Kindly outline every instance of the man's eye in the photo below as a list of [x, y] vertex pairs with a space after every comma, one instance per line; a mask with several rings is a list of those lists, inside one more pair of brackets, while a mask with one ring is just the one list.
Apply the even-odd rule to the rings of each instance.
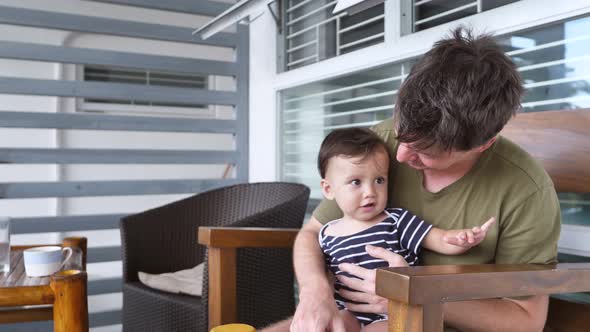
[[350, 182], [351, 184], [356, 186], [360, 185], [360, 181], [361, 180], [355, 179]]
[[383, 177], [379, 177], [376, 179], [376, 183], [379, 184], [384, 184], [385, 182], [385, 178]]

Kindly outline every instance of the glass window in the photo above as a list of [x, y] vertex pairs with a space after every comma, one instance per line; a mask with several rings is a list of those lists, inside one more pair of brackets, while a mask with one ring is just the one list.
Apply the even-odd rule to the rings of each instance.
[[331, 79], [286, 90], [281, 93], [282, 100], [281, 123], [281, 171], [283, 180], [304, 183], [312, 189], [311, 197], [319, 200], [322, 196], [319, 187], [320, 178], [316, 167], [318, 150], [322, 140], [332, 129], [348, 127], [368, 127], [392, 116], [397, 91], [413, 61], [408, 60], [403, 62], [389, 65], [354, 74]]
[[285, 0], [279, 47], [280, 70], [289, 70], [301, 67], [356, 50], [384, 42], [384, 3], [373, 6], [349, 16], [346, 12], [332, 14], [337, 1], [333, 0]]
[[[488, 10], [518, 1], [519, 0], [413, 0], [411, 1], [402, 1], [402, 30], [403, 34], [407, 34], [423, 30]], [[412, 20], [404, 20], [405, 16]]]
[[524, 81], [527, 92], [523, 101], [523, 108], [526, 112], [590, 107], [590, 17], [584, 17], [524, 31], [501, 37], [500, 42], [517, 65]]

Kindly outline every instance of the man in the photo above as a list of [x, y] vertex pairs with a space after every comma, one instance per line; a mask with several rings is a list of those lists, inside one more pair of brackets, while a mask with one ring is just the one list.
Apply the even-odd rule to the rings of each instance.
[[[441, 40], [415, 65], [399, 91], [393, 120], [387, 120], [373, 128], [391, 147], [396, 159], [390, 166], [390, 206], [401, 206], [441, 229], [469, 228], [494, 216], [498, 220], [479, 246], [461, 256], [445, 256], [424, 250], [421, 258], [423, 264], [552, 263], [556, 261], [560, 224], [559, 204], [552, 182], [542, 167], [520, 148], [498, 134], [520, 106], [523, 87], [515, 66], [489, 35], [474, 37], [471, 32], [458, 28], [450, 38]], [[306, 332], [343, 331], [343, 323], [339, 320], [319, 248], [317, 235], [322, 223], [338, 218], [340, 212], [331, 201], [324, 200], [298, 235], [294, 250], [294, 262], [300, 290], [300, 301], [293, 319], [274, 325], [275, 330]], [[546, 295], [522, 298], [505, 298], [448, 303], [444, 305], [445, 324], [458, 330], [479, 331], [541, 331], [546, 318], [548, 302]], [[359, 292], [347, 292], [345, 296], [364, 304], [354, 304], [346, 308], [354, 311], [383, 313], [387, 311], [387, 300], [375, 295], [375, 272], [356, 266], [343, 264], [340, 268], [360, 278], [340, 278], [341, 282]], [[368, 247], [369, 254], [387, 260], [391, 266], [401, 266], [405, 263], [400, 256], [384, 250]]]

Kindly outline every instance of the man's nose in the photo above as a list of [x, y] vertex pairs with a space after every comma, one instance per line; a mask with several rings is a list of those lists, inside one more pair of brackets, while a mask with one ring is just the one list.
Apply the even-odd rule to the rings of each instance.
[[416, 156], [414, 151], [412, 149], [408, 148], [406, 144], [402, 143], [398, 146], [396, 157], [397, 161], [401, 163], [413, 160]]

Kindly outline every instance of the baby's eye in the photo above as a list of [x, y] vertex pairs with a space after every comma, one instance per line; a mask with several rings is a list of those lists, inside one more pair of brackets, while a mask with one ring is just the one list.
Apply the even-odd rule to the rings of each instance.
[[353, 180], [352, 179], [350, 183], [355, 186], [361, 185], [359, 184], [361, 183], [360, 180], [356, 179]]
[[384, 177], [379, 177], [374, 181], [378, 184], [384, 184], [386, 181]]

